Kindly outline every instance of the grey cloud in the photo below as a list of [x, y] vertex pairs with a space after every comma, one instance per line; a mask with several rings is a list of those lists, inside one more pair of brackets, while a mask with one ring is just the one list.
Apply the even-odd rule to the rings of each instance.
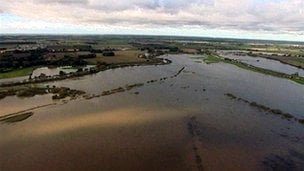
[[[39, 18], [54, 18], [63, 22], [68, 22], [74, 24], [80, 24], [117, 25], [137, 26], [140, 25], [144, 27], [161, 27], [163, 26], [176, 28], [181, 27], [195, 27], [217, 29], [227, 29], [253, 31], [278, 32], [290, 32], [302, 34], [304, 29], [304, 17], [303, 0], [271, 0], [267, 1], [247, 0], [127, 0], [35, 0], [23, 0], [25, 5], [16, 9], [16, 4], [9, 1], [0, 0], [0, 4], [5, 4], [0, 7], [0, 13], [4, 11], [10, 11], [10, 13], [29, 18], [37, 16], [42, 16]], [[40, 13], [35, 15], [31, 14], [32, 6], [38, 9], [42, 9]]]
[[62, 4], [66, 5], [73, 4], [87, 4], [90, 2], [87, 0], [35, 0], [36, 3], [45, 4]]
[[187, 0], [189, 1], [183, 0], [130, 0], [126, 2], [127, 1], [117, 0], [104, 0], [100, 1], [96, 0], [91, 0], [89, 6], [86, 7], [102, 11], [118, 11], [134, 9], [153, 10], [159, 10], [163, 12], [176, 13], [181, 10], [186, 8], [194, 4], [209, 4], [214, 1], [212, 0]]

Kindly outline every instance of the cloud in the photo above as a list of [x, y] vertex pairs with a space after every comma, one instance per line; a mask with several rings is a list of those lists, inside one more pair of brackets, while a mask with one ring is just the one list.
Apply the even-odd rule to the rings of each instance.
[[65, 5], [78, 4], [87, 4], [90, 2], [87, 0], [35, 0], [34, 3], [43, 4], [61, 4]]
[[220, 29], [259, 32], [286, 33], [295, 34], [303, 34], [304, 30], [304, 0], [270, 0], [266, 1], [258, 0], [127, 0], [33, 0], [26, 0], [14, 1], [0, 0], [1, 5], [0, 10], [9, 14], [32, 20], [37, 20], [67, 23], [65, 24], [104, 26], [124, 26], [146, 28], [175, 27], [185, 28]]

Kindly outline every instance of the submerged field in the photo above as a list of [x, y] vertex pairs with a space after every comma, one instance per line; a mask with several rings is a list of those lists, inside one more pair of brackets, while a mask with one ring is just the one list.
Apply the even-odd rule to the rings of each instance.
[[210, 55], [208, 56], [195, 58], [198, 59], [202, 59], [206, 64], [210, 64], [217, 63], [221, 62], [234, 65], [243, 69], [255, 72], [280, 78], [282, 78], [290, 80], [300, 84], [304, 84], [304, 78], [301, 73], [301, 76], [292, 74], [288, 74], [283, 72], [277, 71], [270, 69], [267, 68], [269, 67], [263, 67], [255, 66], [250, 63], [239, 61], [241, 60], [219, 57], [221, 56]]
[[0, 170], [10, 171], [21, 170], [27, 171], [38, 170], [52, 170], [56, 171], [73, 170], [213, 170], [255, 171], [264, 170], [301, 170], [304, 166], [304, 124], [299, 121], [304, 118], [303, 85], [284, 79], [250, 71], [234, 65], [223, 63], [214, 63], [217, 59], [210, 59], [206, 62], [214, 64], [197, 63], [197, 56], [181, 55], [165, 56], [172, 61], [172, 64], [156, 66], [141, 66], [113, 69], [82, 77], [54, 82], [37, 84], [37, 86], [60, 87], [66, 87], [86, 93], [78, 97], [53, 100], [49, 94], [39, 95], [32, 97], [21, 98], [10, 96], [0, 100], [1, 111], [0, 130]]

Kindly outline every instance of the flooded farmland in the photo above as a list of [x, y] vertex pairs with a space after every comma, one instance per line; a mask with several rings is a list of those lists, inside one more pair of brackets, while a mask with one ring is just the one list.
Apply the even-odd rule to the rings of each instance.
[[220, 55], [226, 58], [237, 60], [250, 65], [261, 68], [268, 69], [279, 72], [287, 74], [297, 74], [300, 76], [304, 76], [304, 70], [300, 68], [295, 67], [287, 64], [284, 64], [278, 61], [264, 58], [260, 57], [253, 57], [242, 55], [236, 55], [232, 53], [234, 52], [221, 52]]
[[[257, 103], [292, 114], [295, 118], [304, 119], [304, 86], [285, 79], [277, 78], [241, 69], [235, 66], [222, 63], [212, 64], [196, 63], [190, 55], [170, 55], [164, 57], [173, 61], [168, 65], [127, 67], [109, 70], [92, 75], [48, 83], [39, 84], [44, 86], [68, 87], [72, 89], [85, 91], [88, 98], [69, 99], [53, 101], [50, 95], [37, 96], [28, 98], [7, 97], [0, 100], [1, 111], [0, 116], [32, 109], [33, 114], [19, 122], [8, 123], [4, 122], [0, 123], [0, 152], [0, 170], [9, 171], [21, 170], [25, 171], [42, 170], [62, 171], [67, 170], [211, 170], [253, 170], [304, 170], [304, 125], [292, 119], [283, 118], [270, 112], [266, 112], [242, 101], [234, 100], [224, 95], [229, 93], [248, 101]], [[103, 92], [121, 88], [125, 90], [102, 97]], [[128, 90], [129, 85], [141, 85]]]

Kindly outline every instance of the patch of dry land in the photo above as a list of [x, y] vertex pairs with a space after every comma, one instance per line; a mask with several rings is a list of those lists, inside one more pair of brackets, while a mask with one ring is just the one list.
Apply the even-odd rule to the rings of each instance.
[[192, 54], [196, 54], [200, 52], [196, 49], [186, 48], [180, 50], [182, 50], [182, 52]]
[[115, 55], [116, 56], [103, 56], [103, 54], [101, 53], [97, 53], [96, 55], [97, 57], [93, 59], [88, 59], [87, 61], [92, 64], [97, 64], [97, 62], [100, 62], [110, 64], [117, 64], [134, 63], [143, 63], [147, 62], [147, 59], [137, 57], [141, 54], [143, 54], [144, 53], [138, 50], [129, 50], [123, 51], [123, 50], [121, 51], [114, 51]]

